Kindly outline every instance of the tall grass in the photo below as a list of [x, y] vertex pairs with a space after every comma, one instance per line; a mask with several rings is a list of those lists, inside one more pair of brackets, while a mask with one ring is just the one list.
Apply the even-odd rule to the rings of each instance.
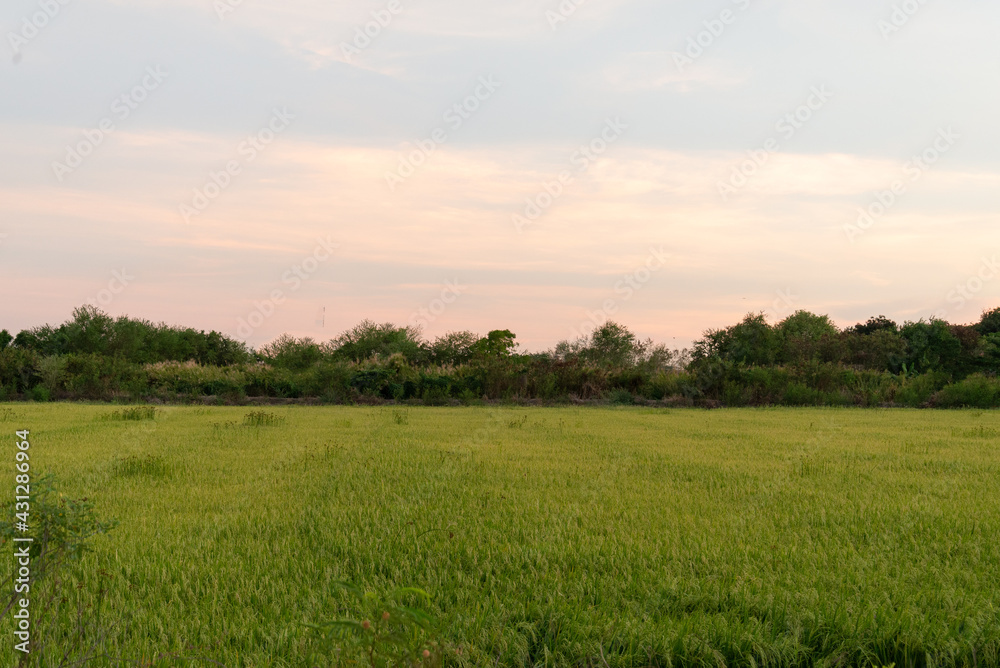
[[137, 406], [122, 409], [108, 413], [102, 414], [98, 416], [98, 420], [105, 421], [133, 421], [154, 420], [157, 412], [157, 408], [153, 406]]
[[241, 426], [245, 408], [164, 408], [163, 420], [122, 426], [94, 421], [104, 408], [80, 405], [22, 404], [15, 408], [35, 439], [33, 465], [60, 474], [69, 496], [90, 498], [101, 516], [120, 521], [114, 533], [97, 538], [79, 576], [81, 602], [103, 587], [104, 605], [128, 613], [129, 624], [108, 637], [119, 655], [155, 665], [158, 654], [197, 655], [231, 666], [308, 666], [326, 642], [307, 625], [362, 617], [357, 603], [336, 583], [349, 581], [361, 591], [384, 592], [415, 586], [430, 596], [421, 609], [434, 619], [441, 662], [450, 666], [811, 666], [1000, 666], [1000, 495], [1000, 451], [991, 438], [1000, 431], [1000, 415], [995, 412], [826, 409], [669, 410], [629, 407], [594, 409], [407, 408], [405, 415], [380, 408], [273, 408], [279, 427], [212, 429], [221, 422]]
[[243, 425], [248, 426], [272, 426], [281, 424], [285, 421], [284, 417], [276, 414], [264, 411], [254, 411], [245, 415], [243, 419]]

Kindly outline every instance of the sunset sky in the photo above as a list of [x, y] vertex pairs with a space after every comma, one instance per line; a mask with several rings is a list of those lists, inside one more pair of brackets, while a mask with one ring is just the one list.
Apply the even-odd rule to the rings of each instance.
[[75, 307], [91, 301], [110, 313], [218, 330], [260, 346], [283, 332], [326, 340], [363, 319], [422, 325], [428, 338], [453, 330], [510, 328], [526, 350], [543, 350], [611, 318], [640, 334], [679, 347], [754, 310], [779, 320], [799, 308], [829, 315], [842, 327], [881, 313], [900, 321], [940, 316], [954, 322], [976, 321], [982, 309], [1000, 305], [1000, 85], [1000, 4], [983, 0], [723, 0], [708, 2], [629, 0], [543, 1], [337, 0], [7, 0], [0, 14], [4, 43], [0, 50], [0, 268], [0, 330], [63, 322]]

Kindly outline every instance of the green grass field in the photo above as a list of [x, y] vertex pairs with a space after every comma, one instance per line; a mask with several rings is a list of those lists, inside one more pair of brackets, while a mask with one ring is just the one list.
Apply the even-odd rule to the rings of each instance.
[[[47, 404], [0, 405], [9, 498], [13, 496], [14, 429], [30, 428], [33, 473], [53, 472], [66, 496], [91, 498], [102, 517], [120, 521], [73, 572], [84, 598], [105, 586], [106, 646], [150, 665], [214, 665], [155, 657], [162, 653], [208, 657], [227, 666], [306, 666], [316, 644], [305, 623], [365, 616], [333, 582], [346, 581], [376, 593], [410, 585], [427, 591], [439, 649], [428, 664], [498, 666], [1000, 666], [1000, 412], [833, 409], [696, 410], [560, 408], [267, 407], [280, 420], [244, 426], [249, 408], [161, 407], [154, 420], [102, 421], [115, 407]], [[11, 625], [4, 619], [0, 661], [12, 665]]]

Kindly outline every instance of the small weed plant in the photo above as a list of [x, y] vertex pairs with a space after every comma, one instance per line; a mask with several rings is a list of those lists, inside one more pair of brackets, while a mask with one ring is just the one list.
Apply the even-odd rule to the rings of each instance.
[[441, 655], [435, 637], [434, 619], [418, 606], [430, 602], [426, 591], [411, 587], [397, 588], [383, 595], [342, 582], [337, 582], [333, 585], [350, 596], [355, 614], [351, 617], [306, 625], [313, 633], [317, 643], [311, 661], [330, 660], [337, 666], [365, 665], [375, 668], [428, 666], [441, 666]]

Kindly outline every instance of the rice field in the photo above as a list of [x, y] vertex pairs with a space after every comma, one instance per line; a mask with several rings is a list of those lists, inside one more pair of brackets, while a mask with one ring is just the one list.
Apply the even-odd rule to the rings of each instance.
[[[406, 665], [407, 646], [420, 666], [1000, 666], [1000, 413], [989, 411], [802, 409], [675, 410], [638, 408], [164, 407], [145, 411], [96, 405], [0, 404], [0, 429], [10, 433], [3, 464], [14, 480], [14, 429], [30, 429], [33, 473], [52, 472], [65, 496], [91, 499], [100, 517], [118, 520], [116, 529], [92, 540], [94, 550], [67, 571], [61, 584], [73, 593], [58, 614], [66, 631], [49, 649], [99, 647], [87, 665], [219, 665], [232, 666]], [[379, 613], [397, 603], [421, 624], [400, 625], [393, 646], [368, 654], [366, 637], [392, 630], [397, 608], [383, 626]], [[335, 620], [359, 623], [356, 639], [324, 643], [313, 625]], [[11, 619], [2, 619], [0, 662], [15, 665]], [[359, 602], [339, 582], [372, 594]]]

